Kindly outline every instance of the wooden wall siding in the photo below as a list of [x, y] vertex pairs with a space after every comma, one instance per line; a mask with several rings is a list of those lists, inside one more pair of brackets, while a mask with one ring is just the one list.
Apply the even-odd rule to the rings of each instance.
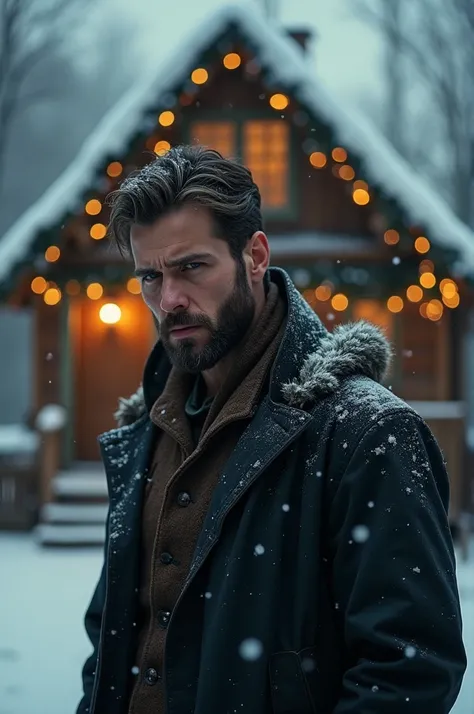
[[155, 337], [154, 328], [150, 313], [140, 297], [123, 293], [113, 299], [122, 309], [122, 319], [115, 325], [106, 325], [100, 321], [99, 314], [100, 307], [111, 299], [106, 297], [97, 301], [81, 298], [73, 300], [71, 305], [70, 322], [74, 361], [73, 368], [75, 391], [75, 430], [75, 458], [79, 460], [99, 460], [97, 436], [104, 431], [116, 426], [113, 416], [120, 396], [128, 396], [136, 391], [142, 379], [144, 365]]
[[64, 307], [61, 303], [54, 306], [49, 306], [45, 304], [41, 296], [34, 296], [34, 330], [35, 336], [34, 340], [35, 350], [34, 368], [35, 372], [34, 378], [35, 390], [33, 404], [33, 408], [35, 412], [46, 404], [55, 403], [62, 404], [61, 383], [61, 333], [62, 311]]
[[424, 400], [449, 400], [453, 398], [451, 391], [451, 342], [449, 338], [450, 332], [449, 328], [450, 314], [446, 311], [441, 321], [435, 322], [421, 318], [418, 313], [418, 306], [406, 306], [403, 314], [401, 344], [402, 377], [401, 396], [409, 401]]

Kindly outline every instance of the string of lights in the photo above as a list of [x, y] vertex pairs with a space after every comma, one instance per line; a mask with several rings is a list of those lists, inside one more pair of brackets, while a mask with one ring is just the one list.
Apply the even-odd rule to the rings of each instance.
[[[374, 211], [376, 231], [388, 248], [400, 250], [403, 257], [424, 256], [418, 266], [418, 280], [400, 287], [397, 292], [386, 297], [386, 307], [392, 313], [399, 313], [403, 311], [407, 303], [419, 304], [419, 313], [423, 318], [435, 321], [440, 320], [446, 308], [455, 309], [460, 305], [459, 287], [451, 277], [438, 278], [434, 261], [429, 257], [432, 247], [429, 239], [421, 233], [413, 236], [407, 228], [403, 236], [398, 228], [386, 225], [385, 217]], [[309, 164], [312, 170], [319, 171], [331, 169], [332, 176], [348, 184], [350, 197], [355, 204], [363, 208], [370, 204], [375, 192], [364, 179], [358, 177], [347, 150], [341, 146], [334, 146], [325, 150], [316, 146], [317, 142], [311, 138], [306, 145]], [[91, 300], [98, 300], [104, 297], [104, 286], [95, 280], [83, 284], [76, 278], [69, 279], [63, 287], [41, 275], [36, 275], [31, 282], [31, 291], [37, 295], [42, 295], [45, 303], [52, 306], [60, 303], [64, 291], [70, 298], [79, 295], [85, 290], [85, 295]], [[301, 292], [312, 306], [316, 303], [329, 303], [332, 309], [341, 313], [349, 309], [350, 297], [327, 278], [314, 287], [308, 287]], [[89, 233], [90, 239], [98, 243], [107, 236], [106, 219], [100, 219], [104, 211], [103, 197], [91, 197], [84, 203], [84, 218], [90, 218]], [[158, 156], [163, 156], [171, 149], [171, 143], [167, 138], [158, 137], [153, 130], [146, 140], [146, 147]], [[292, 100], [284, 92], [273, 92], [268, 98], [269, 107], [280, 113], [291, 107]], [[165, 132], [175, 123], [177, 107], [173, 106], [158, 112], [157, 123], [160, 131]], [[105, 171], [108, 181], [116, 182], [124, 176], [124, 166], [118, 159], [107, 164]], [[238, 52], [226, 52], [222, 58], [222, 64], [230, 72], [242, 66], [243, 58]], [[203, 67], [197, 67], [190, 74], [190, 80], [197, 88], [209, 81], [209, 71]], [[61, 259], [61, 247], [49, 244], [44, 253], [44, 259], [48, 265], [58, 263]], [[133, 295], [140, 294], [140, 284], [136, 278], [128, 278], [125, 288]], [[299, 127], [307, 123], [299, 109], [294, 109], [293, 120]], [[182, 107], [190, 104], [196, 97], [185, 93], [178, 100]], [[249, 73], [255, 75], [260, 69], [252, 59], [247, 65]], [[394, 255], [391, 260], [393, 265], [400, 265], [402, 261], [401, 255]], [[400, 272], [399, 284], [403, 282], [403, 268]]]

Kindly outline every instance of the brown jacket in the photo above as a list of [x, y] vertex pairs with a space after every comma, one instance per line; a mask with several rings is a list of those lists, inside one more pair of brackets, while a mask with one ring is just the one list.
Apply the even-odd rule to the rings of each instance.
[[161, 714], [164, 710], [163, 690], [160, 683], [167, 624], [189, 569], [196, 543], [220, 473], [254, 412], [280, 343], [284, 328], [286, 309], [276, 286], [271, 284], [263, 312], [236, 352], [233, 369], [213, 401], [197, 446], [193, 444], [191, 428], [183, 409], [194, 378], [172, 369], [164, 391], [152, 409], [151, 418], [160, 430], [146, 490], [142, 516], [142, 567], [140, 587], [140, 614], [135, 672], [140, 674], [135, 681], [129, 707], [129, 714]]

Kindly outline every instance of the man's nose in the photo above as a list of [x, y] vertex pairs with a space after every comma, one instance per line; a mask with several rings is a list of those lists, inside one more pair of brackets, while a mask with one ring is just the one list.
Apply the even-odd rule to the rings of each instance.
[[163, 279], [161, 294], [160, 309], [166, 313], [170, 313], [188, 308], [189, 304], [189, 300], [184, 292], [176, 281], [171, 279]]

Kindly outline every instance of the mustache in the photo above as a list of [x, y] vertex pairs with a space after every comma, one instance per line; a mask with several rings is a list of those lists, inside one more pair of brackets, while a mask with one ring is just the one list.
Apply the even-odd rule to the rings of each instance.
[[166, 318], [162, 323], [160, 327], [162, 331], [167, 332], [176, 327], [195, 326], [203, 326], [212, 329], [212, 324], [209, 318], [204, 315], [193, 315], [185, 313], [168, 314]]

